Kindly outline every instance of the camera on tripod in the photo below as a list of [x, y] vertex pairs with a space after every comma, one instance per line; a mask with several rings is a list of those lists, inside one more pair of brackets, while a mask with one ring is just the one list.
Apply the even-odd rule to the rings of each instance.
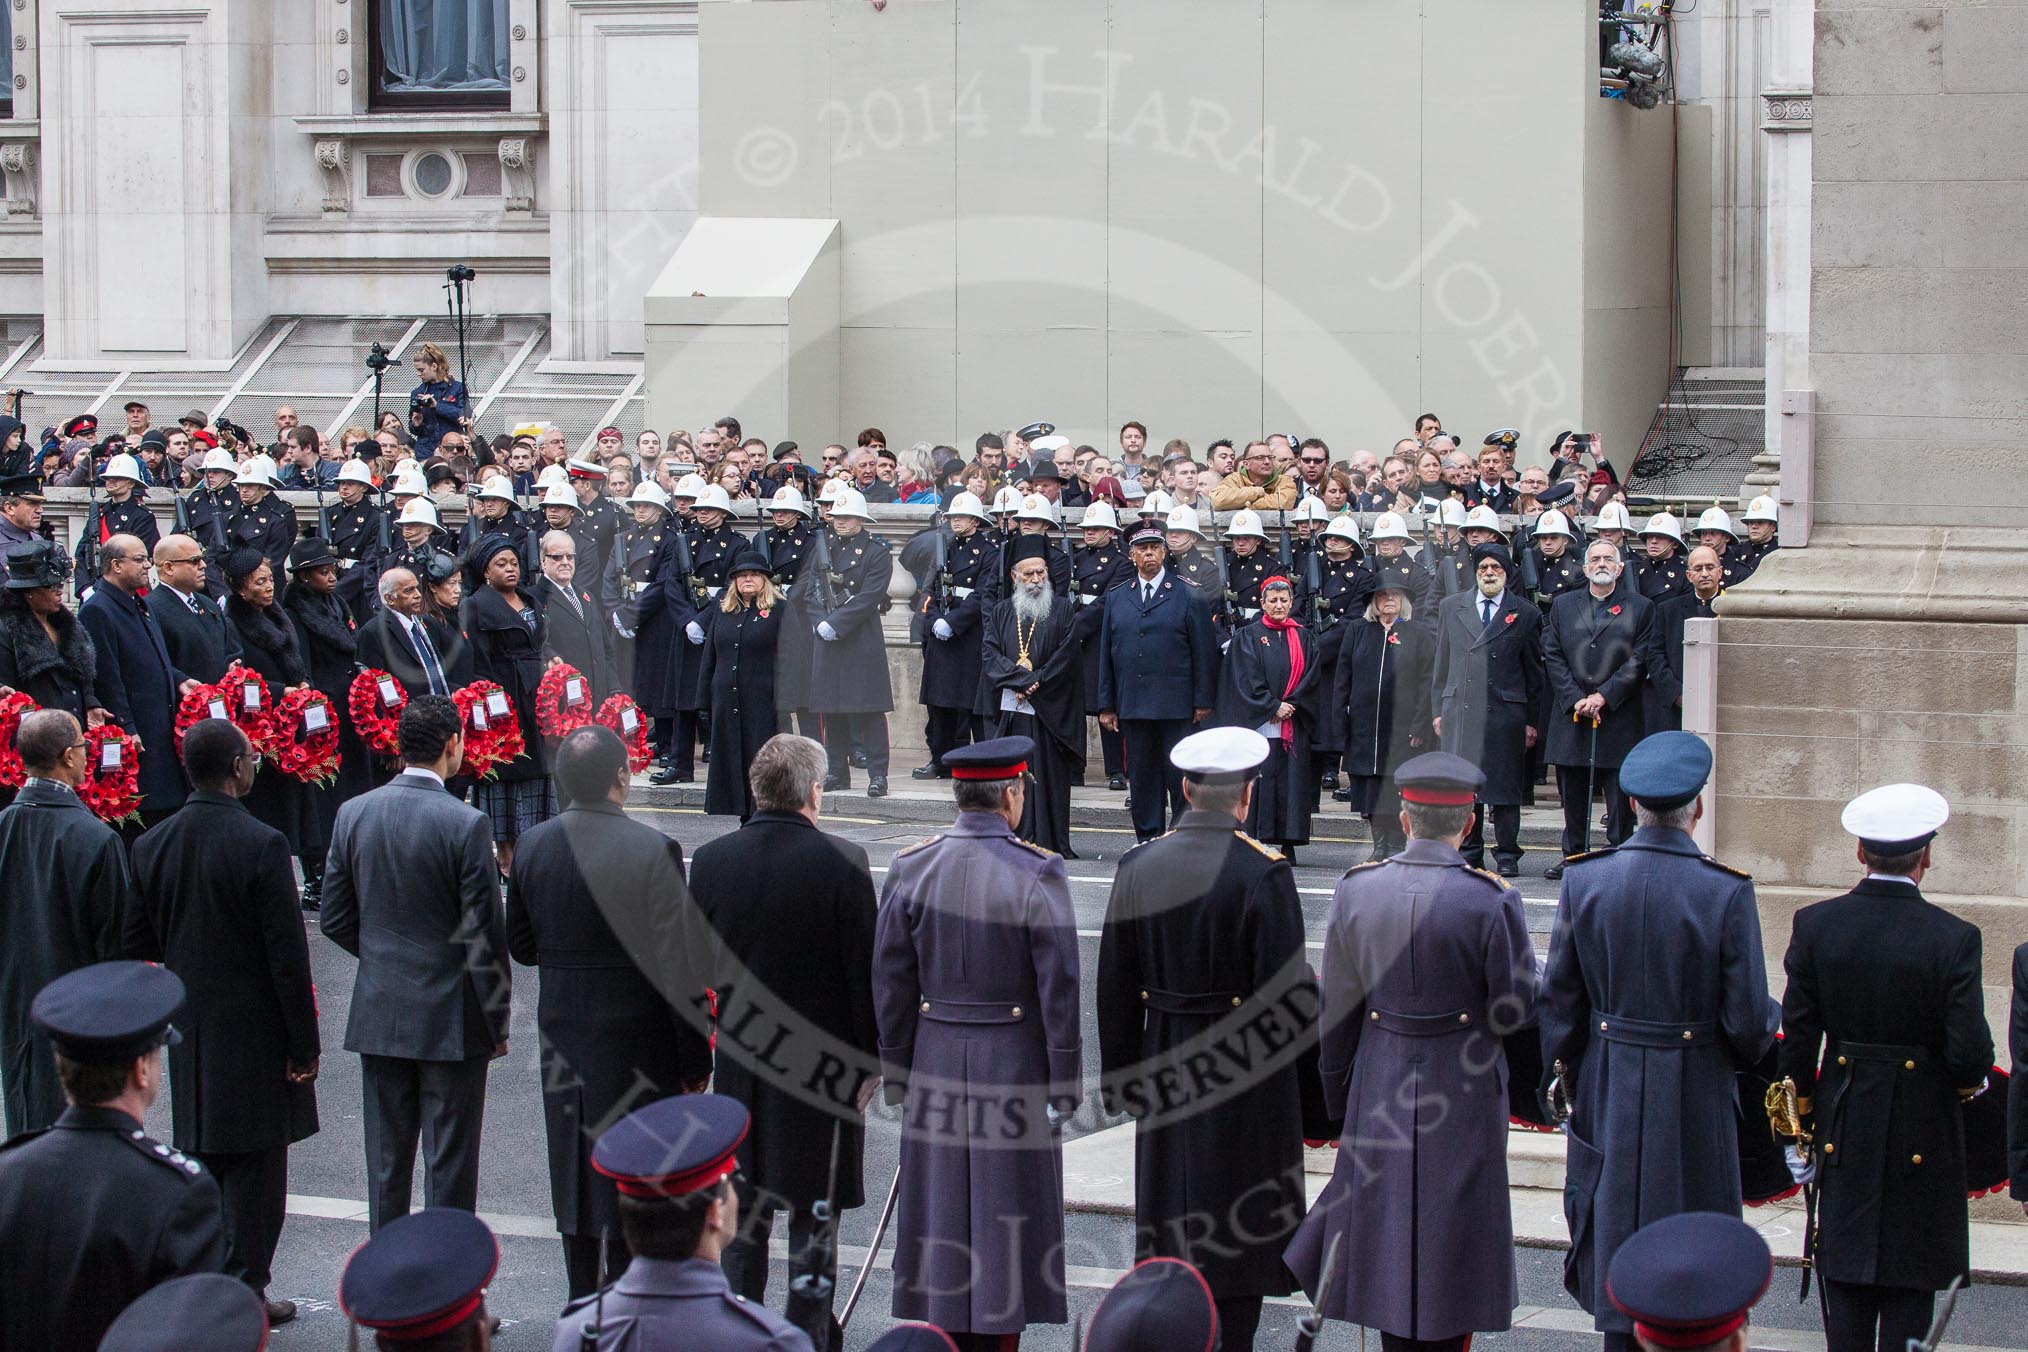
[[369, 353], [364, 360], [366, 367], [373, 373], [378, 376], [397, 363], [382, 343], [375, 341], [372, 345]]
[[475, 270], [469, 266], [462, 263], [450, 266], [446, 272], [447, 282], [452, 283], [468, 283], [474, 280], [476, 276]]

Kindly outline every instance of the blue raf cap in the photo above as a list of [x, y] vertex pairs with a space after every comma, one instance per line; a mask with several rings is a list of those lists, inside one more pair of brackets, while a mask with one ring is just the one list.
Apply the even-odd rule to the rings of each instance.
[[1088, 1352], [1210, 1352], [1218, 1345], [1219, 1327], [1212, 1295], [1202, 1276], [1191, 1264], [1175, 1258], [1154, 1258], [1140, 1262], [1109, 1290], [1094, 1313], [1086, 1342]]
[[1713, 1212], [1689, 1212], [1667, 1217], [1642, 1227], [1617, 1250], [1608, 1270], [1607, 1293], [1616, 1306], [1635, 1321], [1635, 1332], [1644, 1342], [1665, 1348], [1700, 1348], [1723, 1340], [1745, 1324], [1749, 1311], [1769, 1287], [1773, 1271], [1771, 1252], [1759, 1233], [1736, 1217]]
[[99, 1352], [185, 1352], [192, 1348], [212, 1349], [216, 1352], [257, 1352], [264, 1346], [269, 1328], [264, 1302], [246, 1283], [219, 1273], [203, 1273], [174, 1278], [152, 1288], [128, 1305], [107, 1331], [98, 1345]]
[[595, 1171], [614, 1180], [622, 1195], [640, 1198], [676, 1198], [713, 1188], [736, 1170], [735, 1150], [749, 1131], [749, 1111], [736, 1100], [713, 1093], [670, 1096], [637, 1110], [607, 1129], [595, 1144], [591, 1163]]
[[1664, 731], [1647, 736], [1626, 755], [1619, 776], [1620, 789], [1649, 809], [1665, 811], [1688, 804], [1703, 789], [1714, 763], [1710, 749], [1698, 735], [1682, 731]]
[[960, 780], [987, 781], [1012, 779], [1025, 772], [1036, 751], [1034, 740], [1020, 736], [1010, 736], [985, 741], [954, 749], [941, 755], [941, 764], [952, 771], [953, 778]]
[[957, 1352], [956, 1344], [944, 1331], [932, 1325], [920, 1324], [904, 1324], [896, 1327], [883, 1334], [868, 1346], [867, 1352]]
[[431, 1338], [458, 1327], [482, 1312], [485, 1289], [499, 1266], [499, 1246], [491, 1230], [470, 1211], [436, 1206], [390, 1222], [350, 1256], [341, 1278], [338, 1301], [349, 1318], [392, 1342], [408, 1342]]
[[185, 1003], [185, 984], [168, 969], [150, 963], [124, 960], [94, 964], [69, 973], [45, 985], [31, 1003], [31, 1018], [62, 1054], [71, 1060], [90, 1063], [114, 1063], [131, 1060], [180, 1039], [171, 1024]]
[[1429, 806], [1466, 806], [1476, 802], [1485, 782], [1484, 772], [1469, 760], [1449, 752], [1435, 751], [1416, 756], [1402, 763], [1394, 776], [1404, 802]]

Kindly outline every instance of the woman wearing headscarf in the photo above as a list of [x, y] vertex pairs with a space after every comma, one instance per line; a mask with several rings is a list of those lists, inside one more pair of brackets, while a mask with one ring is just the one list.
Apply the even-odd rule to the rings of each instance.
[[544, 670], [543, 649], [547, 634], [544, 618], [530, 591], [523, 587], [519, 557], [513, 543], [504, 535], [490, 534], [476, 543], [465, 567], [470, 592], [463, 604], [463, 628], [471, 647], [475, 677], [496, 683], [505, 692], [520, 726], [524, 753], [496, 770], [495, 777], [474, 785], [473, 802], [491, 818], [500, 870], [505, 874], [511, 866], [514, 843], [520, 835], [557, 813], [556, 798], [548, 775], [546, 749], [536, 722], [535, 698]]
[[1431, 721], [1431, 677], [1436, 643], [1432, 628], [1413, 619], [1413, 605], [1404, 587], [1389, 585], [1372, 593], [1362, 619], [1342, 625], [1330, 709], [1330, 718], [1339, 723], [1352, 810], [1370, 823], [1373, 845], [1368, 862], [1385, 860], [1407, 843], [1399, 823], [1400, 797], [1392, 776], [1401, 763], [1435, 744]]
[[1257, 839], [1281, 846], [1291, 865], [1295, 862], [1295, 846], [1309, 843], [1312, 816], [1318, 804], [1319, 778], [1312, 757], [1326, 666], [1316, 648], [1317, 640], [1293, 617], [1294, 591], [1290, 579], [1275, 574], [1261, 585], [1262, 615], [1237, 631], [1225, 655], [1216, 711], [1217, 724], [1257, 729], [1269, 742], [1271, 755], [1261, 769], [1245, 829]]
[[743, 824], [755, 809], [747, 772], [760, 747], [779, 730], [776, 672], [777, 646], [783, 618], [783, 598], [772, 580], [770, 558], [756, 550], [746, 550], [734, 561], [730, 582], [718, 603], [719, 616], [708, 631], [700, 680], [712, 711], [705, 802], [707, 815], [738, 815]]
[[[309, 536], [292, 548], [289, 559], [290, 581], [282, 598], [282, 608], [294, 623], [308, 660], [309, 682], [332, 703], [332, 716], [338, 726], [340, 763], [336, 778], [330, 785], [307, 787], [318, 841], [328, 843], [340, 804], [372, 787], [370, 752], [355, 730], [349, 710], [349, 686], [357, 666], [355, 626], [337, 590], [337, 559], [327, 539]], [[303, 855], [304, 886], [301, 903], [306, 910], [318, 909], [321, 897], [322, 849]]]
[[[271, 705], [309, 682], [309, 659], [299, 631], [289, 614], [276, 603], [277, 587], [274, 568], [260, 549], [245, 545], [232, 551], [223, 563], [227, 587], [226, 616], [239, 638], [243, 663], [263, 677]], [[282, 833], [305, 868], [305, 892], [313, 897], [320, 888], [325, 839], [314, 817], [310, 786], [283, 773], [271, 763], [263, 763], [243, 804], [261, 821]]]

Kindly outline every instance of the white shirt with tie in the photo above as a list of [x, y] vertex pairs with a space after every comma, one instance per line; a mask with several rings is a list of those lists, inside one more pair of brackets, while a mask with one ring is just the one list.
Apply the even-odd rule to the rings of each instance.
[[1149, 603], [1160, 590], [1166, 577], [1166, 569], [1160, 571], [1151, 579], [1137, 578], [1136, 584], [1139, 589], [1140, 598], [1143, 604]]

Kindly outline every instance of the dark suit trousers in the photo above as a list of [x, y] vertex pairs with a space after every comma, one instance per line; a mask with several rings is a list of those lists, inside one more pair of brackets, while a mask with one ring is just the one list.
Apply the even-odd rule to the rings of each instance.
[[1495, 836], [1494, 858], [1496, 862], [1509, 862], [1518, 866], [1523, 854], [1519, 839], [1520, 805], [1491, 806], [1477, 804], [1473, 825], [1462, 846], [1461, 852], [1466, 861], [1474, 867], [1483, 867], [1485, 856], [1484, 835], [1485, 819], [1491, 815]]
[[285, 1219], [288, 1164], [288, 1147], [278, 1146], [261, 1152], [191, 1153], [212, 1174], [220, 1189], [227, 1244], [224, 1272], [263, 1294], [271, 1278], [271, 1264]]
[[1124, 774], [1123, 745], [1122, 735], [1116, 731], [1109, 731], [1101, 726], [1099, 734], [1104, 772], [1108, 778]]
[[889, 773], [890, 753], [886, 715], [882, 713], [832, 713], [822, 714], [823, 741], [826, 748], [829, 774], [850, 777], [848, 754], [854, 748], [864, 749], [869, 777], [885, 778]]
[[985, 721], [967, 709], [946, 708], [938, 706], [927, 706], [926, 741], [932, 766], [938, 764], [943, 753], [970, 744], [986, 740]]
[[1910, 1340], [1924, 1337], [1932, 1319], [1935, 1295], [1933, 1291], [1823, 1280], [1823, 1291], [1827, 1352], [1903, 1352]]
[[475, 1210], [488, 1057], [480, 1056], [458, 1061], [425, 1061], [362, 1054], [365, 1142], [368, 1172], [370, 1227], [373, 1231], [409, 1213], [414, 1167], [419, 1135], [425, 1163], [425, 1205]]
[[1191, 732], [1190, 720], [1168, 720], [1122, 719], [1123, 755], [1130, 794], [1132, 819], [1137, 841], [1145, 841], [1162, 835], [1169, 821], [1183, 812], [1182, 775], [1170, 762], [1169, 755], [1176, 743]]
[[1565, 857], [1584, 851], [1592, 804], [1587, 792], [1588, 779], [1595, 792], [1602, 793], [1606, 804], [1607, 822], [1604, 843], [1616, 845], [1625, 841], [1633, 830], [1633, 814], [1629, 798], [1619, 789], [1617, 768], [1598, 767], [1595, 771], [1584, 766], [1555, 766], [1564, 819], [1560, 846]]
[[607, 1242], [606, 1267], [603, 1283], [599, 1274], [599, 1257], [600, 1241], [597, 1235], [560, 1235], [565, 1255], [565, 1266], [569, 1300], [575, 1300], [592, 1294], [602, 1285], [610, 1285], [623, 1275], [631, 1261], [631, 1255], [623, 1239], [616, 1231]]

